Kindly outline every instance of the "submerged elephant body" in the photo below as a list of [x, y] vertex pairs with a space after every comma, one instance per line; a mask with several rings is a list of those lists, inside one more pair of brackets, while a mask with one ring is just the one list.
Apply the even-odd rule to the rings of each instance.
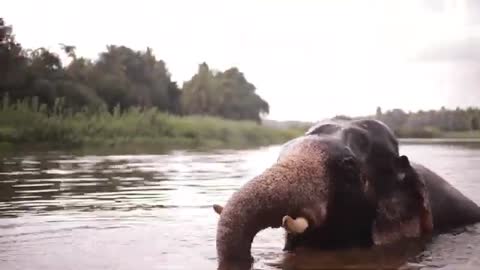
[[285, 250], [294, 250], [298, 247], [312, 247], [329, 248], [390, 243], [403, 238], [416, 237], [458, 226], [480, 221], [480, 208], [437, 175], [421, 165], [410, 163], [407, 157], [399, 155], [398, 143], [392, 132], [381, 122], [370, 120], [352, 121], [330, 121], [321, 123], [313, 127], [303, 136], [285, 144], [276, 163], [235, 192], [224, 207], [214, 206], [215, 211], [220, 214], [217, 231], [217, 251], [220, 268], [229, 268], [228, 265], [252, 261], [250, 250], [253, 239], [260, 230], [269, 227], [286, 227]]
[[[320, 123], [312, 127], [305, 135], [323, 137], [334, 136], [342, 138], [342, 143], [353, 151], [364, 183], [364, 189], [356, 190], [368, 199], [374, 213], [363, 217], [371, 222], [354, 222], [346, 224], [345, 233], [338, 234], [339, 228], [337, 224], [328, 221], [322, 228], [314, 228], [301, 234], [287, 233], [284, 249], [290, 251], [300, 247], [327, 248], [357, 246], [369, 246], [373, 244], [387, 244], [403, 238], [427, 235], [432, 232], [432, 215], [424, 181], [410, 164], [407, 157], [399, 155], [398, 143], [392, 132], [381, 122], [370, 120], [359, 120], [355, 121], [329, 121]], [[348, 211], [342, 212], [333, 211], [331, 215], [348, 215]], [[361, 224], [369, 224], [360, 233], [356, 228]], [[288, 142], [285, 150], [280, 155], [288, 155], [288, 150], [291, 146]], [[340, 200], [349, 200], [347, 196], [336, 196]], [[304, 136], [295, 140], [301, 142]]]
[[480, 222], [480, 207], [464, 195], [450, 184], [444, 179], [424, 166], [419, 164], [414, 163], [412, 164], [416, 171], [424, 180], [428, 194], [429, 200], [431, 207], [434, 229], [438, 233], [444, 232], [450, 229], [469, 224]]

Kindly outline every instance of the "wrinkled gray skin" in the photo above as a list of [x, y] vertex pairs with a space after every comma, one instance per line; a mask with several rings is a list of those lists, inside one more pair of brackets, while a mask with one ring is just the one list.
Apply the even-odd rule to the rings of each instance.
[[[258, 231], [268, 227], [281, 227], [283, 216], [288, 215], [294, 218], [301, 216], [306, 218], [309, 222], [309, 227], [322, 226], [328, 217], [328, 212], [342, 212], [349, 213], [335, 219], [341, 228], [347, 228], [347, 224], [358, 223], [356, 230], [360, 231], [371, 227], [371, 220], [370, 216], [374, 215], [374, 209], [362, 192], [364, 184], [357, 166], [352, 161], [354, 153], [337, 138], [323, 138], [314, 135], [310, 135], [289, 145], [288, 153], [281, 156], [275, 164], [264, 172], [247, 183], [229, 199], [221, 213], [217, 229], [217, 251], [220, 267], [226, 269], [233, 265], [243, 262], [251, 262], [252, 258], [250, 253], [251, 243]], [[325, 215], [323, 209], [327, 209], [327, 218]]]
[[480, 222], [480, 208], [473, 201], [466, 197], [459, 191], [451, 185], [444, 179], [427, 168], [419, 164], [413, 163], [412, 165], [418, 174], [424, 179], [426, 186], [428, 197], [430, 202], [434, 228], [435, 232], [441, 233], [457, 227]]
[[[350, 245], [361, 244], [368, 245], [372, 243], [372, 230], [377, 212], [378, 190], [388, 187], [390, 182], [394, 183], [398, 182], [398, 175], [405, 172], [396, 165], [398, 158], [398, 145], [391, 132], [380, 123], [373, 121], [354, 122], [333, 122], [314, 128], [305, 135], [286, 144], [278, 159], [277, 163], [249, 182], [233, 195], [221, 212], [217, 233], [217, 251], [220, 265], [230, 265], [234, 262], [251, 261], [250, 249], [252, 240], [258, 231], [268, 227], [278, 227], [282, 225], [282, 221], [285, 216], [305, 218], [308, 222], [308, 230], [304, 233], [314, 232], [319, 242], [328, 246], [341, 244]], [[376, 132], [382, 136], [373, 137], [370, 132]], [[382, 178], [382, 181], [371, 181], [375, 178]], [[377, 162], [376, 167], [366, 165]], [[303, 241], [292, 241], [302, 244]]]
[[292, 250], [300, 246], [337, 247], [356, 245], [366, 245], [387, 243], [403, 237], [419, 236], [431, 232], [433, 226], [435, 230], [442, 230], [474, 222], [480, 220], [480, 211], [478, 207], [434, 173], [416, 164], [409, 165], [408, 158], [399, 156], [397, 142], [390, 130], [384, 125], [376, 121], [366, 121], [334, 121], [322, 123], [314, 127], [305, 135], [286, 144], [277, 162], [264, 172], [247, 183], [230, 198], [224, 208], [216, 206], [214, 211], [221, 213], [217, 229], [217, 251], [220, 269], [231, 269], [235, 266], [245, 266], [252, 262], [250, 250], [252, 241], [258, 231], [268, 227], [281, 227], [283, 218], [288, 215], [293, 218], [302, 217], [308, 221], [308, 228], [301, 234], [288, 234], [285, 249]]
[[[371, 226], [360, 234], [356, 232], [352, 234], [335, 234], [339, 224], [331, 223], [331, 229], [328, 225], [317, 229], [312, 229], [301, 235], [287, 234], [284, 250], [293, 250], [298, 246], [304, 246], [328, 248], [342, 247], [356, 245], [386, 244], [403, 238], [420, 236], [431, 232], [431, 213], [423, 179], [417, 174], [405, 156], [400, 157], [398, 143], [392, 131], [381, 122], [373, 120], [329, 120], [317, 124], [308, 130], [306, 135], [315, 135], [319, 137], [328, 137], [333, 136], [343, 138], [343, 143], [352, 150], [366, 184], [364, 194], [369, 200], [375, 212]], [[357, 236], [366, 234], [370, 237], [368, 241], [357, 241]], [[280, 156], [288, 152], [291, 142], [286, 144]], [[337, 215], [345, 215], [344, 211]], [[353, 226], [348, 225], [347, 230]], [[302, 140], [302, 137], [295, 140]]]
[[[358, 121], [329, 121], [320, 123], [312, 127], [306, 134], [316, 134], [322, 136], [340, 127], [345, 129], [351, 126], [361, 126], [367, 131], [369, 140], [373, 141], [371, 148], [364, 162], [370, 182], [374, 186], [373, 190], [377, 211], [373, 232], [373, 242], [378, 244], [391, 242], [412, 234], [413, 229], [408, 227], [413, 222], [421, 222], [420, 227], [426, 235], [429, 232], [441, 233], [457, 227], [480, 222], [480, 208], [473, 202], [452, 186], [444, 179], [422, 165], [415, 163], [409, 164], [408, 168], [402, 171], [407, 174], [402, 184], [397, 181], [388, 180], [383, 173], [392, 163], [388, 158], [398, 155], [398, 143], [389, 128], [381, 122], [368, 120], [360, 120]], [[293, 250], [298, 246], [309, 246], [318, 247], [323, 245], [318, 239], [319, 230], [302, 235], [295, 235], [287, 234], [284, 250]], [[385, 216], [392, 216], [392, 214], [398, 215], [393, 222], [385, 223]], [[397, 223], [401, 219], [402, 227]], [[417, 195], [418, 201], [412, 200]], [[388, 214], [384, 211], [389, 207]], [[418, 232], [413, 235], [422, 235]], [[415, 215], [412, 211], [418, 211]], [[395, 211], [390, 210], [393, 206]], [[404, 217], [400, 217], [403, 213]]]

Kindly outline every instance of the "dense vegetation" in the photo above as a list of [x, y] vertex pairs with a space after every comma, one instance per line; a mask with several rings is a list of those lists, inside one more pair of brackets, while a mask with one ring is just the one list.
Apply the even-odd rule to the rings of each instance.
[[302, 133], [301, 129], [281, 129], [260, 125], [261, 116], [269, 112], [269, 104], [255, 93], [255, 88], [236, 67], [223, 72], [212, 70], [204, 63], [199, 66], [198, 72], [180, 88], [172, 79], [165, 63], [157, 58], [149, 47], [144, 51], [136, 51], [126, 47], [111, 45], [94, 61], [75, 55], [75, 46], [61, 44], [66, 60], [62, 61], [60, 56], [42, 47], [34, 50], [25, 49], [15, 39], [11, 28], [0, 17], [0, 144], [12, 146], [24, 145], [93, 146], [137, 147], [142, 145], [156, 149], [181, 148], [227, 147], [231, 148], [281, 143]]
[[[65, 146], [106, 145], [114, 146], [141, 145], [163, 148], [241, 147], [279, 143], [301, 134], [308, 127], [303, 123], [279, 123], [267, 120], [264, 125], [260, 125], [261, 116], [269, 112], [269, 104], [256, 93], [255, 86], [235, 67], [222, 71], [213, 70], [205, 63], [199, 65], [197, 73], [180, 87], [171, 77], [166, 65], [162, 60], [157, 59], [152, 50], [139, 51], [123, 46], [110, 45], [94, 60], [78, 57], [75, 52], [75, 46], [62, 44], [61, 47], [68, 61], [62, 61], [61, 56], [44, 48], [32, 50], [23, 48], [16, 40], [11, 27], [0, 17], [0, 144], [7, 145], [48, 143]], [[374, 117], [388, 124], [399, 137], [480, 137], [480, 109], [452, 110], [405, 112], [399, 109], [383, 112], [379, 107]]]
[[64, 99], [58, 99], [50, 111], [45, 104], [41, 105], [36, 98], [10, 103], [8, 97], [4, 97], [0, 109], [0, 143], [4, 146], [31, 145], [41, 145], [45, 143], [49, 146], [72, 147], [84, 146], [91, 147], [104, 146], [127, 149], [133, 147], [142, 150], [162, 150], [180, 148], [239, 148], [282, 143], [302, 133], [304, 129], [280, 129], [259, 125], [252, 121], [236, 121], [207, 116], [191, 116], [185, 117], [172, 115], [162, 112], [155, 108], [144, 109], [132, 108], [122, 111], [119, 106], [115, 107], [112, 112], [86, 109], [76, 112], [64, 106]]
[[40, 48], [33, 50], [25, 49], [16, 41], [12, 31], [12, 27], [5, 24], [4, 20], [0, 18], [0, 97], [8, 93], [12, 101], [22, 100], [26, 98], [37, 97], [39, 103], [46, 104], [49, 111], [53, 108], [58, 98], [63, 98], [64, 106], [76, 112], [80, 111], [87, 107], [91, 109], [105, 108], [112, 113], [117, 106], [122, 111], [135, 107], [154, 108], [159, 111], [180, 115], [204, 115], [217, 116], [229, 119], [260, 121], [261, 115], [269, 112], [269, 104], [255, 93], [255, 88], [237, 68], [231, 68], [223, 72], [211, 70], [205, 63], [199, 66], [198, 73], [185, 83], [182, 90], [172, 79], [165, 63], [157, 58], [149, 47], [144, 51], [136, 51], [124, 46], [109, 45], [95, 61], [75, 55], [75, 46], [61, 44], [62, 48], [70, 63], [63, 65], [60, 56], [44, 48]]
[[402, 110], [398, 109], [391, 110], [383, 113], [381, 108], [377, 108], [375, 118], [382, 121], [392, 128], [399, 137], [433, 138], [434, 137], [480, 137], [480, 108], [470, 108], [463, 110], [459, 108], [452, 110], [447, 109], [442, 107], [440, 110], [436, 110], [412, 112], [407, 113]]

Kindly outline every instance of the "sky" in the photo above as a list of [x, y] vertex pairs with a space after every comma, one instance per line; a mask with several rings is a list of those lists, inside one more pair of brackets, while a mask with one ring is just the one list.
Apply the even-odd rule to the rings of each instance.
[[235, 66], [256, 86], [258, 92], [270, 105], [269, 119], [314, 121], [341, 114], [355, 116], [373, 114], [379, 105], [384, 110], [398, 108], [406, 110], [437, 109], [443, 106], [450, 107], [480, 106], [480, 92], [476, 89], [480, 82], [480, 61], [445, 53], [461, 50], [478, 35], [475, 9], [468, 5], [470, 0], [351, 0], [237, 0], [188, 0], [82, 1], [78, 0], [60, 1], [16, 0], [3, 3], [1, 16], [13, 27], [17, 39], [26, 48], [46, 47], [59, 52], [59, 43], [76, 45], [78, 55], [94, 59], [108, 44], [123, 45], [140, 50], [151, 47], [158, 58], [165, 60], [174, 80], [181, 84], [193, 76], [201, 62], [206, 62], [213, 69], [223, 70]]

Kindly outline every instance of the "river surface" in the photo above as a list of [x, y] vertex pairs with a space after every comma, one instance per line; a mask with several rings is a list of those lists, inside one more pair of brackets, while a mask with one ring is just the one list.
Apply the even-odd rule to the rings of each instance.
[[[275, 161], [280, 148], [275, 146], [253, 150], [198, 153], [179, 151], [164, 155], [75, 155], [56, 152], [9, 154], [0, 157], [0, 270], [26, 269], [78, 270], [95, 269], [117, 270], [138, 269], [216, 269], [215, 234], [218, 217], [210, 206], [215, 203], [224, 204], [231, 194], [243, 184]], [[428, 243], [407, 243], [385, 248], [329, 252], [305, 251], [295, 255], [282, 253], [283, 233], [281, 229], [267, 229], [258, 234], [253, 244], [254, 269], [389, 269], [401, 267], [405, 269], [480, 269], [480, 226], [470, 226], [436, 237]], [[474, 201], [480, 204], [480, 143], [427, 143], [415, 144], [410, 142], [401, 146], [402, 153], [436, 171]]]

